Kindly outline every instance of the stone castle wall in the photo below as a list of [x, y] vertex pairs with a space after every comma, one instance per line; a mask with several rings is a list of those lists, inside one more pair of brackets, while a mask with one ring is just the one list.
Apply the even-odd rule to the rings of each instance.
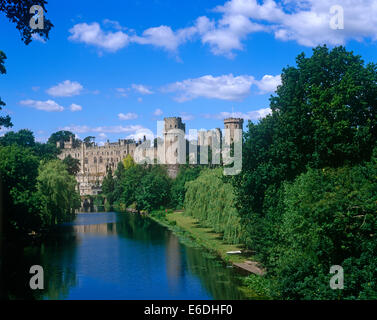
[[[135, 151], [139, 143], [129, 139], [121, 139], [113, 143], [108, 142], [103, 146], [94, 145], [88, 146], [83, 142], [79, 148], [73, 148], [73, 144], [72, 137], [69, 142], [64, 142], [64, 146], [59, 156], [60, 160], [69, 156], [80, 161], [80, 172], [75, 176], [78, 183], [78, 190], [81, 196], [96, 195], [100, 193], [103, 179], [109, 170], [115, 171], [119, 162], [123, 160], [128, 154], [135, 159]], [[175, 178], [178, 173], [179, 167], [177, 159], [178, 156], [176, 148], [171, 148], [178, 139], [177, 129], [182, 130], [185, 134], [185, 125], [179, 117], [164, 118], [164, 146], [165, 158], [168, 164], [168, 173], [170, 177]], [[231, 128], [232, 132], [236, 128], [242, 128], [243, 119], [224, 119], [225, 128]], [[215, 134], [221, 136], [220, 128], [211, 133], [207, 131], [207, 136], [201, 135], [198, 138], [200, 143], [204, 143], [210, 146], [212, 145], [212, 135]], [[153, 153], [157, 155], [157, 149]]]

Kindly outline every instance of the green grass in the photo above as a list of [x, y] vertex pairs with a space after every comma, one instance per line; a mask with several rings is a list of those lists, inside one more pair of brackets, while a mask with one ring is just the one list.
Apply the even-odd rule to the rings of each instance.
[[[151, 217], [168, 227], [174, 231], [189, 237], [198, 245], [203, 247], [214, 253], [225, 261], [230, 263], [237, 262], [242, 262], [253, 259], [252, 255], [245, 250], [244, 246], [240, 245], [227, 244], [222, 239], [222, 234], [216, 233], [210, 228], [201, 226], [198, 220], [190, 216], [186, 216], [182, 211], [176, 211], [172, 212], [171, 210], [167, 212], [162, 211], [152, 214]], [[230, 255], [225, 252], [230, 251], [237, 251], [239, 250], [246, 253]]]

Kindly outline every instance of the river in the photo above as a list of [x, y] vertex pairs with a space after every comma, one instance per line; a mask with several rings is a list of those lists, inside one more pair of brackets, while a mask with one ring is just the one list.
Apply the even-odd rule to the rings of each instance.
[[24, 283], [15, 284], [13, 290], [13, 298], [18, 299], [30, 298], [39, 299], [203, 299], [245, 299], [239, 288], [239, 276], [234, 269], [226, 267], [222, 262], [208, 254], [205, 250], [185, 245], [170, 231], [148, 218], [132, 214], [112, 212], [108, 213], [98, 213], [78, 214], [74, 222], [60, 226], [53, 239], [39, 246], [25, 249], [22, 260], [17, 262], [17, 270], [27, 270], [32, 265], [41, 265], [44, 270], [44, 290], [25, 290], [25, 279], [30, 279], [31, 275], [27, 274], [22, 280]]

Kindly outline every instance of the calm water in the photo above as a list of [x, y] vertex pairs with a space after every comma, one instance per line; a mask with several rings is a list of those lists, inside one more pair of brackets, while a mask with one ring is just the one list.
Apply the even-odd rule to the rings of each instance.
[[[18, 263], [19, 267], [36, 264], [43, 266], [45, 279], [45, 289], [25, 292], [38, 299], [244, 299], [237, 287], [239, 281], [238, 276], [233, 269], [226, 268], [221, 262], [208, 256], [202, 249], [194, 248], [181, 244], [176, 236], [150, 219], [130, 214], [104, 213], [79, 214], [74, 223], [62, 226], [54, 239], [38, 248], [28, 248], [24, 254], [23, 261]], [[13, 298], [25, 298], [20, 293]]]

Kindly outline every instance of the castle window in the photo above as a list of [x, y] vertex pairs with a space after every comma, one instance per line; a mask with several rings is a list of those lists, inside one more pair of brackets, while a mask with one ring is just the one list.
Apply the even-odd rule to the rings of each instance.
[[101, 156], [99, 159], [99, 162], [100, 164], [103, 163], [103, 160]]
[[88, 164], [88, 158], [85, 158], [84, 160], [84, 164]]
[[94, 158], [94, 162], [96, 165], [97, 161], [97, 158], [95, 156]]

